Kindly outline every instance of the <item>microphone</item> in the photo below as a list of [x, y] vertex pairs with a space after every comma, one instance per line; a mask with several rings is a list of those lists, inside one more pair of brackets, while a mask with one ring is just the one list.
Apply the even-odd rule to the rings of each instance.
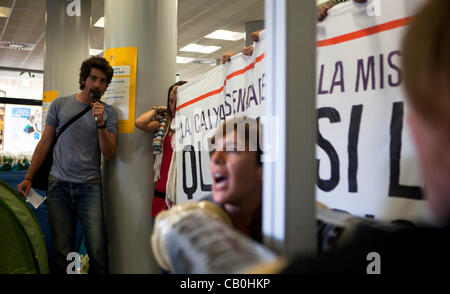
[[[91, 89], [91, 92], [93, 96], [93, 102], [95, 103], [100, 101], [101, 95], [100, 91], [96, 89]], [[94, 118], [97, 123], [98, 120], [97, 115], [95, 115]]]

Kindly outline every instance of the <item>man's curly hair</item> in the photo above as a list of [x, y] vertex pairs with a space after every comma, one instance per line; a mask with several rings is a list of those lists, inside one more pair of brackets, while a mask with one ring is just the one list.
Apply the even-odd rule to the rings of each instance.
[[79, 82], [80, 86], [80, 90], [83, 90], [85, 86], [85, 83], [91, 72], [92, 67], [101, 71], [107, 75], [107, 79], [106, 88], [108, 87], [111, 81], [114, 74], [114, 70], [113, 69], [105, 58], [97, 56], [93, 56], [82, 63], [80, 70]]

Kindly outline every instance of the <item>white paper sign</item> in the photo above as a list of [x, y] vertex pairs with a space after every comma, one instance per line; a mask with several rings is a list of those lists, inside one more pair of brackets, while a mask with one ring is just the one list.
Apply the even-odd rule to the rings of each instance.
[[30, 188], [28, 195], [26, 198], [26, 201], [33, 205], [34, 208], [36, 209], [45, 201], [46, 197], [43, 197], [34, 190], [35, 189]]
[[130, 86], [130, 77], [113, 77], [108, 89], [104, 94], [103, 101], [109, 104], [114, 106], [117, 111], [119, 120], [128, 120], [129, 114], [129, 108]]

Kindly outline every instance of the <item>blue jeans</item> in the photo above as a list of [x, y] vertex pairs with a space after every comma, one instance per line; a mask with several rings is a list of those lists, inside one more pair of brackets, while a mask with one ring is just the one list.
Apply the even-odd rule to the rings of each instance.
[[100, 179], [95, 179], [85, 183], [72, 183], [63, 181], [50, 176], [47, 195], [47, 201], [48, 216], [52, 232], [55, 254], [55, 272], [61, 274], [66, 274], [67, 267], [72, 260], [67, 261], [67, 255], [71, 252], [75, 252], [75, 243], [77, 218], [79, 219], [82, 226], [86, 249], [89, 257], [89, 273], [103, 274], [108, 273], [108, 263], [106, 230], [104, 223], [102, 197]]

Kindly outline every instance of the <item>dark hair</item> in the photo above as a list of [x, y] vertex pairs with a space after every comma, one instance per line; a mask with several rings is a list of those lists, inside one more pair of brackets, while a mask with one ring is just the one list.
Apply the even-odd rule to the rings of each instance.
[[82, 65], [81, 65], [79, 78], [80, 90], [83, 90], [85, 86], [85, 83], [91, 72], [92, 68], [98, 69], [107, 75], [107, 79], [106, 88], [108, 87], [111, 81], [114, 74], [114, 70], [113, 69], [105, 58], [97, 56], [94, 56], [90, 58], [83, 61]]
[[183, 85], [187, 83], [187, 81], [179, 81], [177, 82], [171, 86], [169, 88], [167, 98], [167, 109], [170, 117], [173, 117], [173, 115], [170, 110], [169, 102], [170, 94], [172, 90], [175, 86], [179, 86]]

